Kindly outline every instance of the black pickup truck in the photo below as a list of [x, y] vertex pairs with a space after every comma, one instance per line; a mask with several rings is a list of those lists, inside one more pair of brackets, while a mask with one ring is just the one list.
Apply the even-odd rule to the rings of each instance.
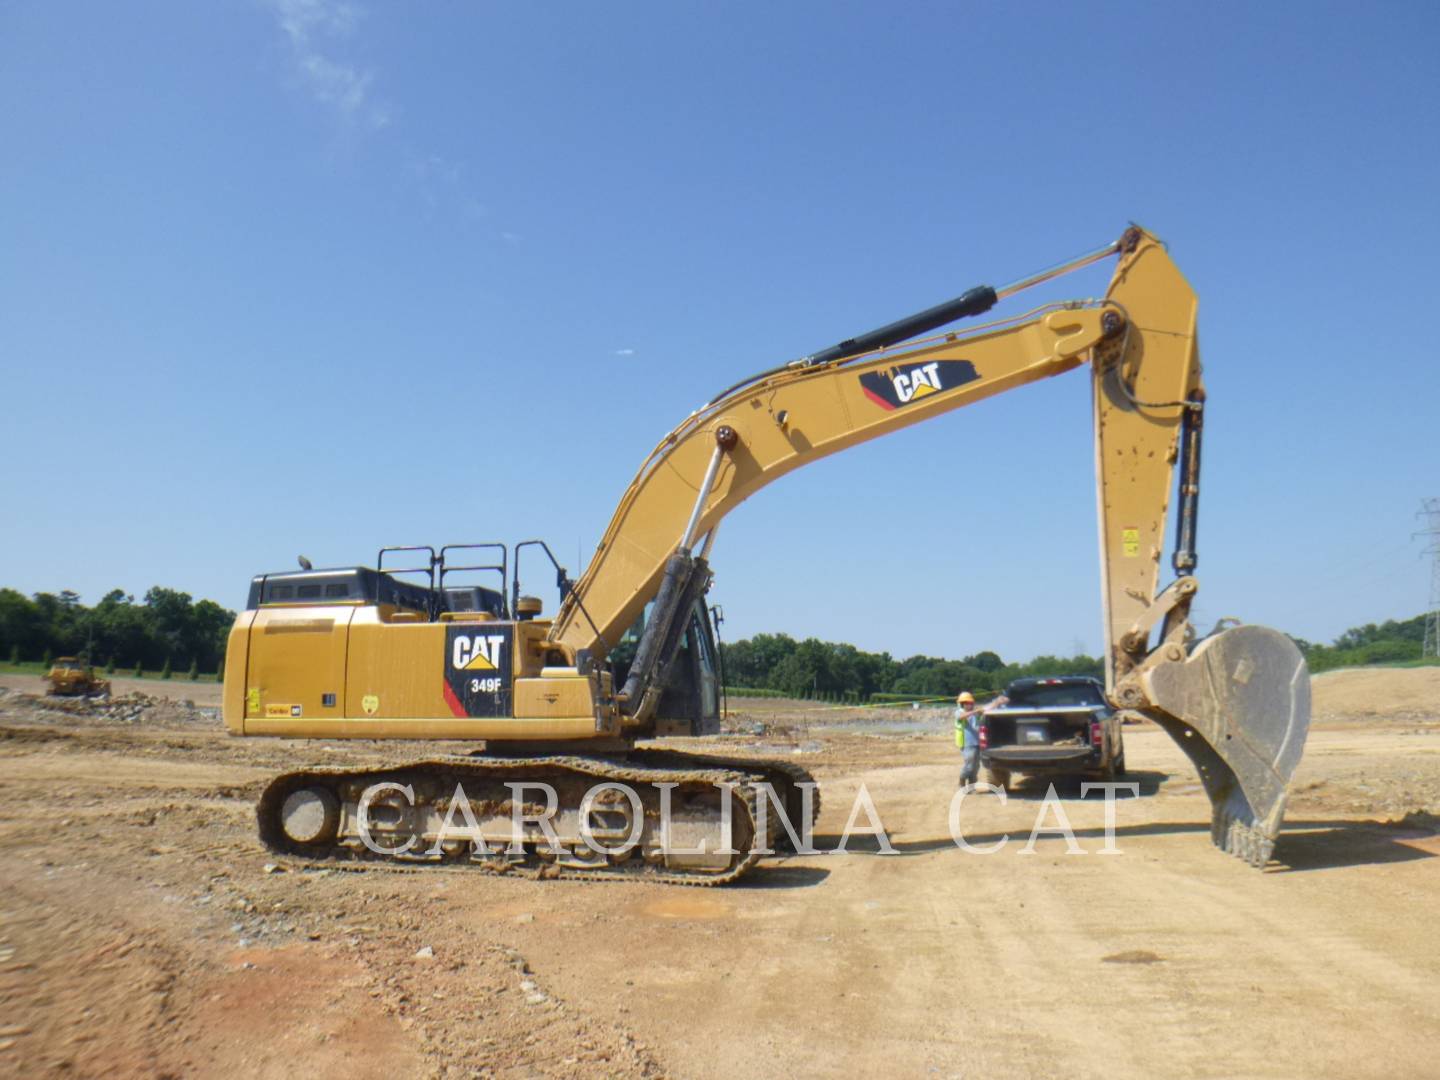
[[1121, 720], [1106, 700], [1101, 682], [1091, 677], [1069, 676], [1065, 677], [1019, 679], [1008, 685], [1006, 704], [986, 712], [979, 730], [980, 761], [987, 768], [987, 780], [996, 786], [1007, 787], [1012, 773], [1037, 774], [1079, 774], [1112, 778], [1126, 772]]

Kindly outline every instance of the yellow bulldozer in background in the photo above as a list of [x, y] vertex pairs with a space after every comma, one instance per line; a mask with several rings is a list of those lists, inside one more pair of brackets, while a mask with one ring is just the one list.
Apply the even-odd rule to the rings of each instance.
[[[683, 420], [642, 463], [582, 577], [573, 582], [542, 541], [385, 549], [374, 566], [257, 575], [229, 637], [222, 714], [232, 734], [323, 739], [474, 739], [484, 752], [370, 770], [305, 769], [276, 778], [259, 801], [260, 835], [273, 849], [315, 859], [395, 858], [472, 863], [499, 869], [548, 863], [557, 873], [712, 884], [737, 879], [770, 847], [775, 816], [762, 810], [767, 787], [792, 820], [813, 817], [808, 774], [791, 763], [694, 755], [641, 744], [657, 736], [701, 736], [719, 731], [716, 646], [705, 598], [717, 531], [724, 516], [764, 485], [815, 460], [1037, 380], [1088, 366], [1095, 434], [1107, 697], [1126, 717], [1150, 719], [1169, 732], [1196, 765], [1211, 804], [1215, 844], [1260, 867], [1271, 853], [1309, 725], [1309, 678], [1302, 655], [1286, 634], [1250, 624], [1199, 635], [1187, 618], [1200, 583], [1194, 575], [1204, 408], [1194, 293], [1156, 237], [1133, 227], [1112, 244], [1004, 287], [979, 286], [944, 304], [738, 382]], [[1110, 286], [1101, 299], [1052, 304], [962, 333], [912, 340], [1042, 282], [1113, 256]], [[563, 601], [552, 618], [520, 590], [520, 559], [528, 553], [552, 564]], [[531, 783], [549, 785], [552, 828], [530, 827], [517, 839], [512, 814]], [[462, 788], [477, 831], [470, 840], [446, 840], [452, 793]], [[691, 841], [724, 819], [733, 825], [734, 851], [697, 853]], [[1171, 582], [1159, 587], [1171, 496], [1177, 499]], [[626, 784], [637, 798], [586, 801], [593, 787]], [[629, 840], [602, 852], [585, 840], [597, 832]], [[639, 624], [633, 655], [616, 647]], [[484, 839], [510, 845], [498, 855]]]
[[44, 677], [47, 683], [47, 693], [58, 696], [109, 695], [111, 688], [110, 682], [96, 674], [94, 668], [85, 660], [74, 657], [61, 657], [56, 659]]

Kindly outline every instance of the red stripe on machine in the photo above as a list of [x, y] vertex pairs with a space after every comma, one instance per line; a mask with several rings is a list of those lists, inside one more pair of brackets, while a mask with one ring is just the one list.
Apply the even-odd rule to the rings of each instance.
[[443, 685], [444, 699], [455, 717], [465, 718], [469, 715], [447, 680]]
[[867, 398], [887, 411], [894, 411], [896, 406], [870, 390], [862, 386], [862, 391]]

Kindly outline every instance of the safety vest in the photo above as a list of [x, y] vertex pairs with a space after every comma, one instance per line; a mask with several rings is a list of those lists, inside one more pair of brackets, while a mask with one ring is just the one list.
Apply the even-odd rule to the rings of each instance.
[[964, 750], [966, 743], [966, 733], [968, 725], [966, 718], [966, 710], [962, 707], [957, 707], [955, 711], [954, 726], [955, 724], [955, 739], [957, 748]]

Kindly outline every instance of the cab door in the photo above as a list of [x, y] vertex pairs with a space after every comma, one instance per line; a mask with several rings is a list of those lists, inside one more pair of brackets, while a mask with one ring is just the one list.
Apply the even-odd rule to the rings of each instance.
[[655, 717], [656, 733], [662, 735], [699, 735], [719, 733], [719, 684], [716, 651], [710, 619], [702, 597], [692, 608], [674, 658], [668, 668], [669, 677]]
[[695, 607], [688, 632], [696, 662], [697, 706], [696, 735], [718, 733], [720, 693], [716, 647], [708, 611], [702, 599]]

